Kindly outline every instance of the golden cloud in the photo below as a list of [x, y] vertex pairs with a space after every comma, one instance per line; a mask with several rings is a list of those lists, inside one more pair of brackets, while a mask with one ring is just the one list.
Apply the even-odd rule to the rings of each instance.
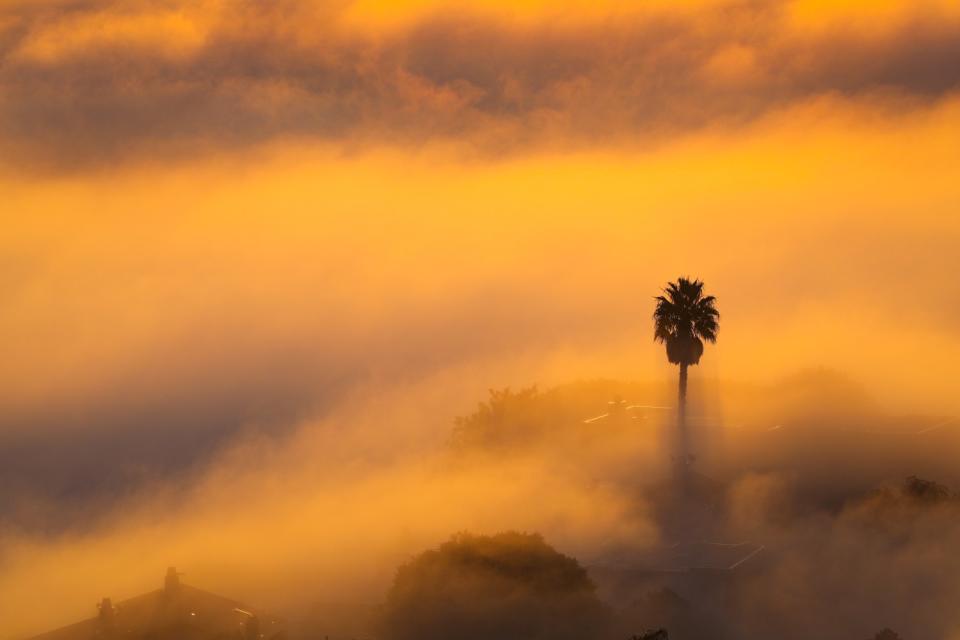
[[8, 166], [77, 168], [254, 146], [270, 140], [294, 139], [349, 148], [387, 146], [407, 148], [442, 142], [460, 145], [488, 157], [546, 148], [643, 147], [670, 137], [719, 126], [734, 127], [818, 97], [834, 95], [880, 107], [892, 100], [926, 106], [957, 92], [960, 76], [953, 61], [960, 57], [960, 15], [937, 2], [899, 7], [860, 27], [846, 20], [858, 7], [821, 8], [808, 2], [644, 4], [643, 10], [618, 11], [603, 3], [550, 9], [541, 3], [502, 5], [478, 2], [452, 11], [429, 1], [404, 4], [353, 3], [143, 2], [8, 3], [2, 10], [0, 45], [0, 148]]

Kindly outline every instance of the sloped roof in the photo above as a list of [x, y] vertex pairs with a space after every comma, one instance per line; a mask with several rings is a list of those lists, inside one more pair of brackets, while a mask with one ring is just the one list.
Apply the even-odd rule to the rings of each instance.
[[176, 584], [110, 605], [109, 600], [100, 606], [112, 609], [96, 617], [33, 637], [31, 640], [110, 640], [114, 639], [187, 640], [206, 640], [216, 638], [261, 638], [268, 640], [282, 634], [284, 627], [282, 620], [255, 610], [243, 603], [177, 582]]

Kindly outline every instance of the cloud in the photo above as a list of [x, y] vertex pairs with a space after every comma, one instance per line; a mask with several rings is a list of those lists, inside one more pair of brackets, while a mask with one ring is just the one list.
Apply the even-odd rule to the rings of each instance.
[[[892, 3], [877, 11], [857, 2], [658, 1], [618, 10], [602, 2], [461, 3], [455, 12], [432, 0], [352, 3], [152, 0], [3, 2], [0, 11], [0, 296], [0, 617], [7, 635], [81, 618], [97, 597], [131, 595], [151, 587], [170, 561], [182, 565], [196, 584], [272, 607], [349, 596], [375, 604], [400, 560], [461, 530], [530, 529], [585, 561], [607, 544], [647, 544], [659, 534], [634, 490], [659, 462], [653, 441], [555, 439], [553, 450], [455, 468], [440, 450], [452, 423], [491, 387], [555, 384], [590, 377], [658, 380], [675, 378], [649, 334], [650, 298], [666, 280], [687, 272], [705, 279], [725, 315], [721, 338], [692, 376], [693, 396], [735, 425], [746, 421], [764, 426], [761, 446], [729, 434], [731, 475], [754, 468], [730, 493], [730, 529], [739, 536], [763, 532], [785, 561], [743, 589], [749, 638], [775, 635], [764, 621], [788, 620], [810, 636], [823, 597], [795, 582], [840, 559], [843, 571], [826, 575], [831, 595], [861, 594], [851, 575], [929, 580], [958, 536], [951, 511], [940, 540], [921, 536], [889, 566], [874, 562], [897, 551], [848, 515], [819, 512], [887, 474], [923, 473], [953, 483], [952, 432], [867, 443], [849, 425], [871, 428], [883, 411], [955, 415], [958, 312], [957, 146], [959, 14], [946, 2]], [[845, 608], [844, 637], [871, 633], [912, 619], [892, 598], [868, 594]], [[800, 377], [763, 385], [799, 368], [833, 366], [863, 384], [863, 392]], [[863, 620], [871, 605], [899, 612], [895, 621]], [[791, 495], [797, 469], [806, 474], [808, 494]], [[816, 543], [831, 525], [842, 530], [827, 546]], [[951, 621], [931, 617], [930, 637]], [[44, 596], [63, 603], [53, 619]]]
[[[955, 414], [952, 364], [960, 350], [954, 331], [957, 299], [954, 204], [957, 200], [955, 129], [960, 103], [873, 120], [839, 99], [824, 99], [731, 132], [678, 140], [651, 153], [544, 154], [498, 163], [457, 163], [444, 154], [372, 153], [345, 156], [290, 146], [257, 156], [201, 158], [167, 167], [31, 179], [2, 178], [6, 221], [0, 241], [1, 335], [5, 366], [0, 367], [0, 491], [16, 524], [28, 528], [82, 520], [89, 496], [103, 496], [106, 504], [127, 487], [194, 473], [219, 448], [246, 429], [284, 434], [303, 418], [322, 416], [344, 397], [380, 380], [419, 379], [454, 370], [463, 375], [435, 409], [448, 422], [493, 386], [549, 385], [592, 376], [652, 379], [674, 375], [649, 337], [649, 299], [668, 278], [693, 271], [722, 300], [723, 334], [696, 376], [765, 381], [804, 367], [833, 366], [855, 378], [893, 410]], [[102, 465], [105, 455], [123, 459], [123, 464]]]
[[[497, 460], [467, 461], [452, 459], [435, 441], [419, 442], [415, 434], [427, 426], [448, 428], [448, 419], [434, 411], [452, 387], [441, 376], [413, 384], [370, 386], [371, 395], [351, 397], [321, 419], [303, 421], [284, 437], [253, 435], [235, 440], [232, 446], [205, 461], [204, 471], [185, 483], [165, 482], [139, 489], [116, 501], [108, 516], [91, 519], [85, 527], [50, 533], [1, 530], [0, 637], [13, 638], [80, 619], [90, 611], [90, 591], [114, 594], [118, 600], [152, 588], [164, 567], [173, 562], [189, 572], [190, 583], [261, 605], [265, 609], [302, 618], [307, 610], [331, 607], [322, 622], [327, 632], [367, 624], [363, 616], [340, 610], [334, 603], [359, 603], [371, 609], [381, 601], [396, 567], [414, 552], [443, 541], [456, 531], [495, 532], [513, 527], [529, 531], [553, 531], [552, 542], [567, 553], [585, 553], [596, 541], [648, 545], [657, 535], [638, 500], [607, 483], [585, 482], [581, 473], [559, 473], [555, 461], [532, 454]], [[51, 598], [59, 604], [52, 612]]]
[[[736, 591], [735, 637], [762, 637], [771, 635], [790, 639], [821, 635], [828, 638], [869, 637], [884, 627], [893, 628], [905, 637], [948, 637], [957, 627], [958, 619], [949, 603], [958, 597], [956, 586], [949, 578], [956, 570], [955, 546], [959, 538], [957, 501], [936, 504], [887, 490], [857, 498], [848, 495], [848, 502], [833, 514], [822, 510], [800, 516], [776, 516], [767, 528], [754, 528], [769, 543], [772, 558], [732, 586]], [[790, 506], [790, 498], [784, 495], [770, 504], [775, 510]], [[759, 512], [765, 507], [752, 505]]]
[[250, 147], [269, 141], [296, 139], [347, 149], [387, 145], [406, 149], [447, 142], [488, 158], [546, 148], [640, 147], [709, 127], [735, 127], [821, 96], [835, 95], [876, 108], [922, 107], [957, 92], [960, 74], [953, 62], [960, 54], [960, 17], [934, 3], [914, 11], [890, 12], [881, 28], [856, 29], [835, 21], [813, 27], [798, 18], [795, 3], [709, 3], [615, 14], [592, 11], [579, 20], [562, 20], [545, 9], [539, 19], [511, 19], [500, 12], [467, 7], [455, 12], [424, 6], [390, 29], [357, 17], [357, 6], [333, 3], [176, 2], [176, 1], [6, 3], [0, 14], [0, 149], [8, 166], [73, 170]]

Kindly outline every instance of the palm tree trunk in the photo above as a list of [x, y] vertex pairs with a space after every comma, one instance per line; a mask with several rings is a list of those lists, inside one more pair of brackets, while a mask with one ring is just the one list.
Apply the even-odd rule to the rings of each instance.
[[679, 377], [678, 418], [678, 445], [677, 460], [678, 468], [681, 478], [682, 486], [685, 488], [688, 475], [688, 468], [690, 451], [689, 450], [689, 437], [686, 418], [686, 406], [688, 367], [687, 363], [681, 363]]

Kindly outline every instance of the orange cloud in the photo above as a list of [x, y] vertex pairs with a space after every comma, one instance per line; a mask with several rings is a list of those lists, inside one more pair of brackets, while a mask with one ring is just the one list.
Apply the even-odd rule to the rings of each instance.
[[[821, 96], [840, 95], [879, 109], [892, 99], [928, 106], [957, 92], [960, 75], [952, 61], [960, 55], [960, 19], [936, 4], [883, 17], [884, 29], [810, 26], [801, 17], [815, 10], [782, 2], [763, 5], [710, 2], [670, 6], [658, 4], [624, 14], [604, 4], [564, 9], [581, 20], [566, 20], [541, 4], [511, 6], [480, 3], [449, 12], [427, 2], [404, 5], [301, 3], [203, 3], [199, 5], [143, 2], [131, 6], [90, 1], [72, 5], [68, 12], [55, 4], [9, 4], [3, 22], [17, 24], [3, 34], [0, 111], [0, 151], [18, 167], [74, 169], [256, 146], [268, 141], [293, 139], [353, 148], [414, 148], [433, 143], [455, 144], [487, 157], [545, 149], [634, 148], [716, 126], [738, 126]], [[403, 16], [382, 28], [376, 16]], [[824, 9], [826, 24], [843, 24]]]
[[29, 64], [54, 64], [78, 55], [82, 56], [98, 50], [120, 50], [135, 51], [143, 49], [167, 58], [182, 58], [195, 53], [204, 44], [206, 32], [198, 18], [189, 16], [184, 10], [164, 10], [152, 12], [128, 13], [105, 11], [85, 13], [75, 16], [67, 16], [40, 24], [17, 43], [9, 55], [11, 61]]

